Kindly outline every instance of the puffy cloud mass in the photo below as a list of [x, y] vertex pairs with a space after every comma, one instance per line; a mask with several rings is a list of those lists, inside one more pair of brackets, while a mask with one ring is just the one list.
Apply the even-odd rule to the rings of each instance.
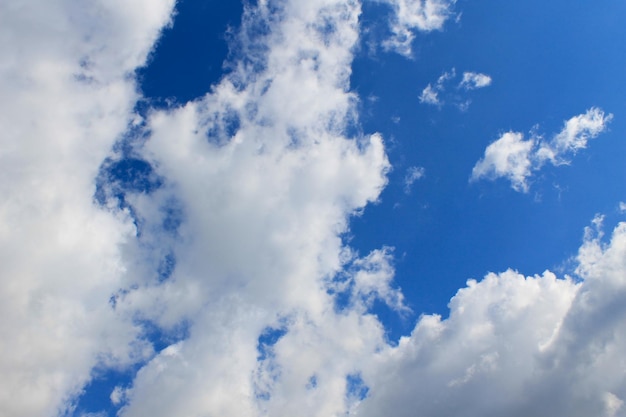
[[510, 180], [514, 190], [527, 192], [529, 188], [528, 180], [534, 172], [540, 169], [548, 162], [554, 165], [568, 164], [570, 157], [576, 154], [578, 150], [586, 148], [588, 140], [596, 137], [606, 129], [613, 116], [612, 114], [605, 114], [601, 109], [593, 107], [585, 113], [573, 117], [565, 122], [564, 128], [549, 141], [545, 141], [542, 137], [533, 136], [525, 140], [522, 133], [516, 132], [507, 132], [487, 147], [483, 158], [477, 162], [472, 171], [471, 180], [473, 181], [485, 178], [495, 179], [500, 177], [504, 177]]
[[[419, 414], [434, 416], [548, 416], [553, 415], [584, 416], [625, 416], [626, 411], [623, 406], [626, 390], [622, 357], [626, 348], [626, 309], [622, 308], [626, 289], [626, 223], [621, 223], [615, 229], [609, 242], [603, 242], [601, 229], [590, 228], [577, 256], [577, 278], [558, 279], [549, 270], [540, 275], [528, 277], [511, 270], [498, 274], [488, 274], [480, 283], [472, 280], [451, 299], [449, 318], [427, 315], [421, 318], [410, 336], [403, 337], [398, 345], [379, 352], [363, 374], [366, 381], [370, 381], [371, 396], [362, 403], [359, 415], [377, 416], [392, 408], [395, 415], [408, 416]], [[601, 228], [601, 219], [597, 219], [596, 226]]]
[[3, 341], [0, 347], [0, 416], [44, 416], [62, 412], [90, 379], [95, 366], [116, 367], [142, 360], [151, 353], [151, 346], [136, 337], [140, 330], [134, 323], [121, 317], [109, 307], [108, 298], [125, 280], [125, 269], [121, 254], [123, 243], [133, 238], [134, 228], [127, 212], [110, 213], [93, 205], [94, 181], [101, 163], [133, 117], [132, 110], [137, 97], [131, 74], [146, 58], [164, 25], [168, 24], [173, 4], [170, 0], [125, 2], [97, 1], [74, 2], [47, 0], [24, 3], [4, 2], [0, 5], [0, 129], [3, 133], [0, 138], [0, 264], [0, 335]]
[[[126, 371], [132, 378], [107, 394], [120, 417], [181, 415], [288, 416], [400, 415], [465, 416], [514, 415], [623, 416], [626, 393], [622, 362], [626, 333], [623, 300], [626, 288], [626, 224], [618, 225], [607, 243], [598, 229], [589, 229], [579, 253], [575, 277], [558, 278], [550, 271], [529, 278], [511, 270], [470, 282], [451, 300], [449, 318], [423, 314], [412, 333], [391, 345], [371, 307], [378, 301], [404, 317], [410, 313], [401, 290], [394, 282], [393, 248], [383, 247], [366, 254], [357, 254], [342, 240], [352, 216], [380, 197], [390, 167], [381, 134], [348, 135], [358, 123], [357, 98], [349, 89], [353, 51], [359, 38], [360, 2], [347, 0], [263, 1], [246, 6], [241, 27], [232, 44], [231, 71], [203, 97], [181, 106], [138, 114], [133, 110], [139, 97], [132, 74], [145, 60], [173, 13], [174, 1], [107, 2], [95, 0], [73, 3], [60, 0], [0, 6], [3, 62], [0, 66], [2, 147], [0, 154], [0, 255], [2, 262], [0, 286], [0, 352], [0, 416], [107, 415], [105, 410], [76, 410], [76, 403], [95, 374], [109, 370]], [[513, 147], [495, 173], [517, 169], [519, 181], [526, 181], [524, 161], [534, 152], [557, 164], [600, 132], [610, 117], [595, 108], [570, 122], [545, 148], [511, 133], [505, 144], [493, 147], [493, 165]], [[440, 28], [452, 2], [396, 2], [392, 26], [426, 30]], [[424, 174], [419, 167], [407, 172], [410, 183]]]

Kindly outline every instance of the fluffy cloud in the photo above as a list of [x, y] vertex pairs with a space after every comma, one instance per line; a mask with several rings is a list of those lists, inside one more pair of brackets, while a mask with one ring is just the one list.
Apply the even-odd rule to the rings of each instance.
[[64, 411], [89, 379], [95, 366], [120, 366], [144, 358], [152, 349], [138, 338], [140, 329], [131, 322], [121, 318], [110, 308], [109, 297], [124, 281], [124, 270], [120, 246], [135, 234], [127, 213], [102, 211], [93, 204], [94, 180], [102, 161], [132, 118], [132, 109], [137, 96], [131, 73], [144, 62], [163, 26], [169, 23], [173, 0], [132, 2], [104, 1], [66, 2], [45, 0], [18, 4], [10, 2], [0, 5], [0, 91], [0, 127], [2, 131], [0, 159], [0, 260], [2, 268], [0, 275], [0, 332], [3, 342], [0, 348], [0, 415], [15, 416], [51, 415]]
[[[379, 321], [367, 312], [376, 298], [399, 310], [404, 310], [400, 291], [392, 287], [393, 270], [388, 250], [375, 251], [361, 258], [345, 247], [340, 236], [347, 230], [349, 216], [380, 195], [389, 166], [380, 135], [346, 137], [344, 132], [355, 119], [355, 96], [348, 91], [353, 49], [358, 39], [359, 3], [327, 0], [279, 3], [280, 8], [262, 2], [246, 10], [237, 47], [240, 53], [263, 50], [250, 66], [240, 66], [202, 99], [172, 110], [153, 112], [148, 121], [149, 137], [141, 152], [166, 182], [156, 193], [127, 196], [144, 226], [141, 241], [167, 243], [177, 263], [172, 275], [160, 284], [141, 277], [120, 294], [117, 310], [137, 313], [166, 331], [185, 324], [189, 336], [165, 349], [141, 369], [130, 387], [118, 387], [114, 399], [125, 402], [121, 416], [220, 415], [342, 415], [358, 399], [350, 397], [348, 377], [358, 372], [359, 364], [384, 344], [384, 332]], [[164, 209], [173, 200], [180, 208], [182, 221], [174, 236], [163, 239]], [[264, 35], [246, 36], [259, 27], [270, 28]], [[154, 244], [143, 244], [138, 250], [154, 250]], [[135, 277], [141, 276], [140, 265], [132, 270]]]
[[446, 21], [453, 15], [452, 10], [457, 0], [375, 0], [377, 1], [389, 4], [393, 9], [394, 15], [391, 25], [392, 37], [384, 42], [384, 46], [389, 49], [408, 57], [412, 56], [412, 45], [415, 35], [415, 31], [420, 31], [427, 32], [435, 30], [441, 30]]
[[474, 180], [486, 177], [492, 178], [505, 177], [510, 180], [513, 188], [518, 191], [528, 191], [527, 178], [531, 175], [532, 165], [531, 157], [535, 144], [533, 140], [524, 140], [522, 133], [512, 132], [507, 132], [486, 148], [484, 157], [474, 166], [471, 179]]
[[472, 280], [451, 299], [449, 318], [430, 315], [422, 316], [411, 335], [402, 338], [397, 347], [389, 347], [377, 354], [363, 373], [364, 381], [370, 385], [370, 396], [360, 406], [358, 416], [378, 416], [391, 409], [399, 416], [422, 414], [432, 416], [546, 416], [550, 415], [587, 416], [625, 416], [623, 401], [626, 391], [622, 356], [626, 348], [626, 310], [622, 307], [626, 290], [626, 222], [615, 227], [610, 242], [604, 242], [601, 233], [590, 228], [578, 253], [577, 279], [566, 277], [561, 280], [548, 270], [539, 276], [526, 277], [514, 271], [487, 275], [480, 283]]
[[612, 114], [605, 114], [600, 108], [590, 108], [586, 113], [575, 116], [565, 122], [564, 128], [549, 141], [544, 141], [542, 137], [533, 136], [525, 141], [521, 132], [508, 132], [502, 135], [499, 139], [487, 146], [484, 157], [476, 163], [472, 171], [471, 182], [484, 178], [494, 179], [504, 177], [510, 180], [514, 190], [527, 192], [529, 188], [528, 180], [534, 172], [542, 168], [547, 161], [554, 165], [568, 164], [570, 157], [575, 155], [578, 150], [586, 148], [588, 140], [596, 137], [605, 130], [612, 119]]
[[[551, 271], [530, 278], [510, 270], [468, 283], [451, 301], [449, 319], [423, 314], [411, 335], [390, 346], [382, 324], [369, 310], [377, 300], [403, 315], [408, 312], [401, 290], [393, 283], [393, 249], [387, 248], [356, 254], [342, 240], [351, 217], [379, 197], [390, 168], [380, 134], [347, 136], [357, 122], [357, 97], [349, 91], [352, 54], [359, 37], [359, 2], [335, 0], [264, 2], [247, 6], [233, 49], [232, 71], [203, 98], [177, 108], [150, 111], [144, 122], [132, 110], [138, 97], [131, 73], [143, 62], [171, 14], [172, 1], [93, 2], [78, 5], [48, 0], [28, 7], [0, 6], [2, 44], [0, 124], [3, 130], [0, 187], [0, 255], [3, 267], [0, 285], [0, 333], [6, 342], [0, 349], [0, 414], [15, 416], [70, 414], [77, 397], [96, 371], [139, 366], [130, 384], [118, 386], [109, 394], [121, 417], [186, 415], [287, 416], [382, 415], [392, 410], [399, 415], [624, 415], [623, 400], [626, 394], [621, 363], [626, 333], [623, 304], [626, 270], [626, 225], [620, 224], [607, 244], [598, 230], [590, 229], [580, 250], [575, 278], [558, 279]], [[524, 185], [524, 161], [543, 148], [542, 159], [559, 163], [600, 132], [610, 117], [598, 110], [569, 124], [546, 149], [511, 132], [509, 147], [517, 152], [492, 151], [502, 173], [517, 169]], [[144, 165], [154, 186], [147, 192], [139, 184], [124, 191], [104, 172], [120, 161], [110, 152], [117, 138], [139, 131], [142, 140], [130, 144], [132, 157]], [[452, 2], [394, 2], [399, 30], [432, 30], [442, 25]], [[167, 347], [155, 353], [142, 323], [162, 334]], [[93, 203], [97, 177], [101, 182], [98, 197], [102, 206]], [[407, 178], [415, 180], [424, 172], [415, 167]], [[96, 409], [82, 416], [106, 415]]]

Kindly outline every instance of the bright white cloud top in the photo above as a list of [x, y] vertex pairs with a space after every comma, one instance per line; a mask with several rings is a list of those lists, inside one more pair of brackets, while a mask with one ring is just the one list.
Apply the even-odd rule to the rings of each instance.
[[412, 43], [415, 37], [415, 31], [426, 31], [441, 30], [446, 21], [452, 16], [454, 6], [457, 0], [375, 0], [391, 5], [394, 10], [394, 16], [391, 22], [392, 37], [388, 39], [384, 42], [385, 47], [408, 57], [412, 57]]
[[[394, 344], [375, 308], [379, 303], [404, 320], [411, 315], [411, 305], [394, 279], [396, 255], [387, 245], [362, 254], [349, 245], [350, 219], [380, 200], [392, 172], [384, 135], [360, 129], [360, 99], [349, 83], [360, 38], [362, 4], [355, 0], [264, 0], [248, 4], [232, 43], [231, 69], [206, 95], [179, 106], [151, 109], [142, 116], [135, 105], [142, 100], [134, 73], [146, 62], [163, 29], [174, 23], [175, 0], [89, 1], [77, 3], [51, 0], [0, 5], [0, 130], [0, 263], [0, 337], [0, 416], [107, 416], [107, 411], [82, 412], [76, 403], [101, 372], [114, 371], [130, 374], [106, 394], [119, 417], [220, 416], [447, 416], [625, 416], [626, 381], [623, 366], [626, 338], [626, 223], [619, 223], [606, 240], [600, 216], [586, 232], [571, 276], [549, 271], [528, 277], [512, 270], [471, 281], [451, 298], [449, 318], [421, 312], [413, 330]], [[472, 179], [506, 177], [517, 191], [528, 191], [530, 177], [546, 163], [561, 165], [606, 129], [613, 116], [595, 107], [572, 119], [549, 141], [508, 131], [488, 147], [472, 173]], [[416, 33], [442, 29], [453, 12], [454, 0], [388, 0], [390, 37], [378, 41], [404, 56], [411, 56]], [[146, 175], [121, 193], [119, 181], [109, 171], [125, 158], [141, 161]], [[457, 75], [452, 70], [422, 92], [421, 102], [439, 104], [438, 92]], [[465, 72], [458, 86], [468, 90], [489, 86], [491, 78], [485, 74]], [[425, 168], [406, 165], [403, 185], [407, 195], [416, 180], [425, 179]]]
[[569, 164], [569, 157], [576, 154], [578, 150], [586, 148], [588, 140], [595, 138], [606, 129], [614, 115], [604, 113], [600, 108], [591, 108], [586, 113], [575, 116], [565, 122], [564, 128], [549, 141], [545, 142], [541, 136], [533, 136], [525, 141], [522, 133], [516, 132], [507, 132], [486, 148], [484, 157], [473, 167], [471, 178], [472, 182], [484, 178], [494, 179], [504, 177], [510, 180], [514, 190], [527, 192], [529, 188], [528, 179], [547, 162], [554, 165]]

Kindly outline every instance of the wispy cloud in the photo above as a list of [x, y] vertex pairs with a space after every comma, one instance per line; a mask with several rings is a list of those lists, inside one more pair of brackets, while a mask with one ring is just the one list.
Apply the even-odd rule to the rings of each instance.
[[468, 90], [483, 88], [491, 85], [492, 81], [491, 77], [488, 75], [480, 73], [468, 72], [464, 72], [463, 77], [458, 87]]
[[425, 176], [425, 168], [421, 167], [414, 167], [416, 166], [408, 168], [404, 180], [404, 191], [407, 195], [410, 193], [412, 185], [418, 180]]
[[525, 140], [523, 134], [518, 132], [507, 132], [487, 147], [483, 158], [477, 162], [472, 171], [471, 182], [485, 178], [492, 179], [504, 177], [510, 180], [513, 188], [518, 191], [528, 192], [529, 186], [529, 180], [535, 171], [539, 170], [548, 162], [554, 165], [568, 164], [570, 158], [580, 150], [586, 148], [588, 141], [596, 137], [606, 129], [613, 116], [612, 114], [605, 114], [601, 109], [593, 107], [583, 114], [577, 115], [566, 121], [563, 129], [548, 141], [538, 136], [532, 136]]
[[457, 77], [456, 69], [452, 68], [450, 71], [446, 71], [441, 74], [435, 83], [429, 83], [422, 91], [419, 98], [420, 103], [441, 107], [447, 103], [455, 104], [461, 111], [467, 111], [471, 102], [467, 97], [467, 92], [463, 95], [457, 91], [461, 89], [467, 91], [483, 88], [491, 85], [492, 80], [490, 76], [480, 73], [468, 72], [464, 72], [461, 81], [454, 87], [453, 82]]
[[421, 94], [419, 98], [420, 102], [422, 103], [434, 105], [440, 105], [441, 103], [439, 99], [439, 93], [436, 87], [434, 87], [429, 83], [424, 89]]

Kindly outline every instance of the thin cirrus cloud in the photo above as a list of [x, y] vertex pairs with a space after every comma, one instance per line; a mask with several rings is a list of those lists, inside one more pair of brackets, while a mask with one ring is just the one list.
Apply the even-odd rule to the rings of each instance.
[[533, 174], [544, 166], [548, 162], [556, 166], [569, 163], [569, 158], [573, 156], [581, 149], [586, 148], [589, 140], [594, 138], [607, 129], [609, 122], [613, 119], [613, 114], [606, 114], [601, 109], [593, 107], [583, 114], [575, 116], [566, 121], [562, 130], [547, 141], [540, 137], [533, 136], [526, 140], [521, 132], [507, 132], [487, 147], [483, 158], [477, 162], [472, 171], [470, 180], [475, 181], [485, 178], [489, 179], [506, 178], [511, 182], [511, 187], [517, 191], [527, 192], [530, 186], [529, 181]]
[[[120, 417], [190, 415], [282, 416], [405, 415], [512, 415], [622, 416], [626, 387], [619, 364], [626, 349], [626, 321], [619, 302], [626, 289], [626, 224], [617, 225], [608, 243], [602, 236], [600, 217], [587, 232], [577, 258], [576, 277], [558, 278], [551, 272], [529, 278], [511, 270], [470, 282], [451, 299], [449, 319], [423, 314], [412, 332], [392, 346], [386, 338], [384, 325], [370, 309], [378, 301], [402, 315], [409, 311], [401, 289], [394, 284], [393, 249], [383, 247], [360, 256], [342, 241], [352, 215], [379, 198], [391, 167], [381, 134], [346, 136], [347, 127], [358, 122], [356, 95], [349, 90], [352, 58], [359, 35], [360, 3], [337, 0], [286, 1], [277, 6], [264, 1], [246, 8], [232, 57], [233, 69], [203, 98], [178, 107], [136, 114], [137, 86], [130, 74], [144, 64], [162, 29], [171, 23], [174, 1], [106, 2], [94, 1], [79, 4], [48, 0], [24, 9], [0, 5], [0, 31], [16, 41], [3, 46], [0, 124], [3, 128], [0, 183], [1, 333], [4, 343], [0, 348], [0, 415], [74, 415], [76, 401], [95, 375], [104, 370], [129, 371], [131, 382], [121, 382], [108, 394]], [[552, 142], [526, 145], [521, 137], [509, 138], [520, 158], [534, 151], [543, 159], [559, 165], [601, 131], [610, 117], [596, 109], [570, 120]], [[392, 23], [408, 30], [439, 29], [450, 2], [396, 2]], [[151, 186], [119, 185], [106, 171], [123, 168], [115, 141], [138, 132], [139, 139], [126, 152], [142, 165]], [[416, 181], [424, 172], [418, 168], [408, 171], [410, 181]], [[93, 410], [81, 416], [106, 416], [106, 411]], [[153, 329], [164, 335], [157, 348]]]

